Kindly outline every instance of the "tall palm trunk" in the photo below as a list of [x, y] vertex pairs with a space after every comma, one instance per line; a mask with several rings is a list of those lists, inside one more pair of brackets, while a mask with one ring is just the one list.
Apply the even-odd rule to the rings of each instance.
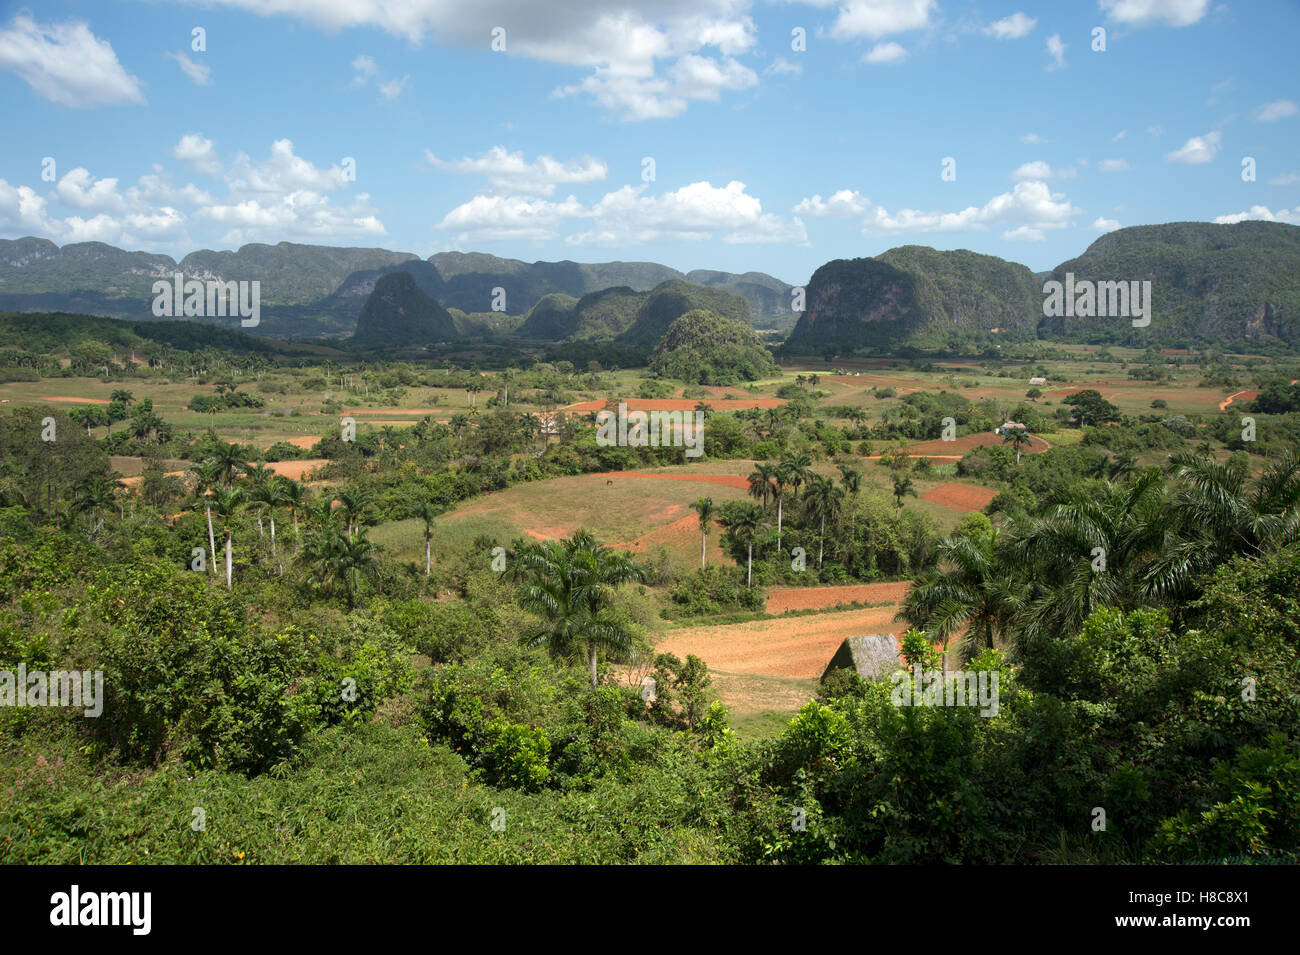
[[226, 582], [228, 589], [232, 587], [232, 572], [233, 568], [232, 553], [232, 544], [231, 533], [229, 529], [226, 530], [225, 551]]
[[818, 565], [819, 571], [822, 567], [824, 545], [825, 523], [825, 515], [823, 514], [821, 518], [819, 545]]
[[783, 502], [783, 496], [777, 495], [778, 511], [778, 523], [777, 527], [778, 535], [778, 553], [784, 553], [781, 546], [782, 534]]
[[748, 560], [747, 564], [748, 568], [747, 579], [747, 587], [752, 589], [752, 555], [753, 545], [751, 540], [748, 545]]
[[431, 557], [431, 539], [426, 536], [426, 578], [430, 577]]
[[211, 565], [211, 573], [217, 573], [217, 566], [215, 548], [215, 539], [210, 504], [205, 505], [209, 537]]
[[702, 532], [701, 537], [702, 541], [701, 546], [701, 564], [702, 570], [706, 565], [706, 553], [707, 535]]

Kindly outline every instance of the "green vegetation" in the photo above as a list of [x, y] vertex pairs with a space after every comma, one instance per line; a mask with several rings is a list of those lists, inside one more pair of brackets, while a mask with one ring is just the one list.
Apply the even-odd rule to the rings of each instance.
[[693, 384], [714, 385], [731, 385], [763, 379], [778, 373], [779, 369], [757, 336], [748, 325], [710, 312], [696, 309], [688, 312], [673, 322], [656, 347], [649, 366], [652, 373]]

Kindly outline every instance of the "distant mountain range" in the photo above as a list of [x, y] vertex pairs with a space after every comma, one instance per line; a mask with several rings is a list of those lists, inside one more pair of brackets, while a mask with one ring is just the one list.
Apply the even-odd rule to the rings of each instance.
[[[1123, 342], [1131, 344], [1218, 343], [1255, 340], [1300, 345], [1300, 227], [1279, 223], [1250, 221], [1234, 224], [1180, 223], [1124, 228], [1101, 236], [1081, 255], [1037, 276], [1022, 265], [964, 250], [942, 252], [919, 246], [899, 247], [875, 257], [832, 261], [816, 270], [806, 290], [806, 309], [785, 344], [791, 353], [845, 352], [858, 348], [937, 344], [961, 334], [1058, 337], [1076, 341]], [[1099, 307], [1098, 283], [1149, 284], [1151, 295], [1149, 320], [1140, 328], [1127, 315], [1107, 314]], [[1067, 289], [1079, 288], [1067, 315], [1048, 317], [1044, 311], [1046, 281], [1060, 282]], [[1084, 310], [1084, 288], [1095, 298]]]
[[103, 243], [73, 243], [61, 248], [48, 240], [30, 237], [16, 240], [0, 240], [0, 311], [78, 312], [138, 321], [152, 319], [153, 283], [182, 271], [186, 279], [261, 282], [262, 324], [257, 333], [274, 337], [340, 336], [354, 332], [363, 306], [379, 278], [398, 269], [410, 273], [419, 289], [444, 308], [469, 315], [496, 312], [514, 316], [527, 315], [546, 295], [559, 294], [576, 298], [618, 286], [645, 293], [670, 280], [691, 281], [741, 295], [756, 315], [773, 315], [789, 308], [791, 286], [763, 273], [734, 274], [703, 270], [687, 273], [649, 262], [578, 263], [569, 261], [527, 263], [480, 253], [443, 252], [423, 260], [412, 254], [379, 249], [341, 248], [283, 242], [276, 245], [250, 244], [232, 252], [197, 251], [178, 262], [166, 255], [125, 251]]
[[[177, 263], [166, 255], [124, 251], [101, 243], [55, 244], [44, 239], [0, 240], [0, 311], [79, 313], [151, 321], [152, 284], [179, 271], [188, 279], [261, 282], [261, 322], [255, 334], [271, 338], [347, 337], [372, 345], [494, 338], [610, 343], [635, 348], [652, 348], [677, 317], [700, 308], [762, 328], [790, 328], [793, 287], [764, 273], [687, 272], [648, 262], [526, 262], [479, 253], [443, 252], [424, 259], [396, 251], [291, 244], [247, 245], [234, 252], [194, 252]], [[794, 354], [950, 344], [964, 336], [1055, 337], [1069, 340], [1158, 344], [1262, 341], [1300, 345], [1300, 226], [1253, 221], [1234, 224], [1180, 223], [1125, 228], [1101, 236], [1080, 256], [1040, 274], [995, 256], [906, 245], [870, 258], [836, 259], [817, 269], [805, 290], [805, 306], [784, 347]], [[1151, 283], [1151, 322], [1142, 328], [1121, 317], [1082, 313], [1044, 314], [1045, 282]], [[377, 288], [382, 291], [365, 322], [360, 321]], [[387, 284], [382, 280], [398, 271], [408, 278]], [[238, 329], [235, 318], [210, 322]]]

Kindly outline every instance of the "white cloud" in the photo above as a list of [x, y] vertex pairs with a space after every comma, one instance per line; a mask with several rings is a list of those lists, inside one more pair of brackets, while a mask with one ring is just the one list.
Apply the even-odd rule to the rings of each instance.
[[763, 75], [774, 75], [789, 74], [800, 75], [802, 72], [802, 65], [791, 63], [782, 57], [778, 57], [763, 70]]
[[409, 75], [403, 76], [400, 80], [394, 79], [380, 84], [378, 88], [385, 100], [392, 101], [398, 98], [404, 89], [409, 79]]
[[1018, 12], [993, 23], [984, 29], [985, 33], [1001, 40], [1023, 38], [1036, 27], [1037, 20], [1028, 16], [1022, 12]]
[[1166, 154], [1165, 159], [1170, 162], [1186, 164], [1199, 164], [1211, 161], [1221, 147], [1221, 134], [1217, 131], [1213, 131], [1202, 136], [1192, 137], [1179, 149]]
[[197, 63], [183, 52], [167, 52], [165, 56], [176, 61], [182, 71], [191, 81], [200, 86], [207, 86], [212, 84], [212, 71], [209, 66]]
[[899, 62], [908, 56], [907, 50], [898, 43], [893, 41], [877, 44], [867, 53], [862, 58], [864, 62], [876, 64], [885, 64]]
[[1046, 237], [1044, 232], [1040, 228], [1024, 225], [1002, 233], [1002, 238], [1007, 240], [1016, 241], [1043, 241]]
[[1038, 145], [1046, 141], [1035, 133], [1031, 132], [1024, 135], [1019, 138], [1022, 143]]
[[429, 151], [425, 151], [426, 161], [436, 168], [453, 173], [482, 175], [488, 177], [493, 187], [505, 192], [519, 192], [531, 194], [552, 195], [558, 183], [587, 183], [604, 180], [609, 172], [605, 163], [590, 156], [560, 162], [547, 155], [540, 156], [529, 162], [522, 151], [510, 152], [503, 146], [495, 146], [480, 156], [453, 161], [442, 160]]
[[1279, 222], [1300, 225], [1300, 205], [1292, 210], [1283, 208], [1274, 213], [1268, 207], [1261, 205], [1253, 205], [1249, 211], [1215, 217], [1214, 222], [1218, 224], [1233, 224], [1249, 220]]
[[352, 62], [353, 75], [350, 86], [354, 88], [366, 87], [373, 81], [384, 100], [391, 102], [399, 98], [409, 80], [409, 74], [399, 78], [386, 78], [373, 57], [361, 53]]
[[883, 207], [872, 203], [858, 192], [843, 189], [824, 201], [819, 194], [803, 200], [795, 207], [794, 212], [815, 216], [849, 215], [862, 217], [862, 233], [869, 235], [892, 232], [944, 232], [979, 231], [996, 226], [1006, 227], [1004, 237], [1020, 240], [1038, 241], [1044, 231], [1068, 227], [1070, 218], [1080, 212], [1062, 193], [1053, 193], [1044, 181], [1019, 181], [1011, 191], [994, 197], [982, 206], [972, 206], [956, 212], [932, 212], [905, 208], [892, 213]]
[[1300, 111], [1300, 107], [1293, 101], [1283, 99], [1271, 102], [1258, 107], [1254, 113], [1255, 119], [1260, 122], [1273, 122], [1279, 119], [1296, 115]]
[[1121, 159], [1104, 159], [1099, 162], [1098, 167], [1101, 172], [1106, 173], [1111, 173], [1125, 171], [1130, 168], [1130, 164], [1127, 160]]
[[844, 0], [829, 34], [836, 39], [879, 38], [912, 30], [922, 29], [929, 26], [931, 13], [937, 6], [934, 0]]
[[1044, 161], [1038, 160], [1025, 163], [1012, 172], [1012, 179], [1019, 180], [1071, 179], [1077, 177], [1077, 171], [1074, 167], [1054, 168]]
[[1099, 6], [1110, 18], [1119, 22], [1137, 25], [1160, 24], [1179, 27], [1193, 24], [1204, 18], [1208, 5], [1208, 0], [1099, 0]]
[[46, 215], [46, 200], [28, 186], [12, 186], [0, 178], [0, 231], [10, 235], [20, 235], [33, 234], [49, 236], [54, 233], [56, 227]]
[[1047, 39], [1046, 44], [1047, 50], [1053, 59], [1053, 63], [1046, 68], [1050, 71], [1063, 68], [1065, 64], [1064, 54], [1067, 46], [1061, 39], [1059, 34], [1054, 34]]
[[66, 173], [57, 183], [55, 191], [59, 200], [76, 208], [104, 212], [116, 212], [125, 210], [125, 200], [117, 191], [118, 180], [114, 178], [103, 178], [96, 180], [84, 167], [77, 167]]
[[373, 57], [363, 54], [357, 56], [351, 63], [354, 73], [351, 86], [363, 86], [378, 74], [378, 67]]
[[863, 215], [871, 206], [869, 199], [856, 190], [843, 189], [836, 192], [824, 201], [820, 193], [804, 199], [794, 207], [793, 211], [797, 214], [819, 217], [849, 217]]
[[1288, 185], [1300, 182], [1300, 172], [1293, 171], [1270, 178], [1267, 182], [1271, 185]]
[[1114, 231], [1122, 227], [1118, 220], [1099, 217], [1092, 222], [1092, 228], [1100, 231], [1104, 233]]
[[478, 196], [450, 211], [436, 227], [440, 231], [455, 232], [459, 241], [505, 238], [547, 240], [559, 238], [568, 220], [589, 220], [589, 229], [563, 237], [568, 245], [626, 245], [662, 241], [707, 241], [719, 238], [726, 243], [807, 242], [806, 232], [800, 218], [787, 219], [763, 212], [759, 198], [749, 195], [744, 184], [734, 180], [722, 188], [700, 181], [657, 196], [647, 194], [648, 186], [626, 186], [609, 193], [587, 207], [571, 196], [562, 202], [516, 196]]
[[221, 165], [216, 156], [213, 142], [197, 134], [185, 134], [171, 152], [175, 159], [191, 164], [197, 171], [210, 176], [219, 176], [221, 172]]
[[1112, 137], [1112, 142], [1118, 142], [1124, 139], [1127, 134], [1127, 130], [1122, 130]]
[[85, 22], [73, 20], [54, 24], [38, 24], [27, 15], [19, 14], [0, 33], [0, 69], [13, 71], [38, 94], [53, 103], [76, 108], [144, 102], [140, 79], [124, 71], [110, 43], [93, 35]]
[[[439, 45], [488, 51], [495, 27], [505, 29], [503, 58], [522, 57], [591, 71], [584, 79], [559, 87], [558, 95], [588, 94], [602, 107], [634, 120], [676, 116], [695, 101], [716, 101], [722, 93], [746, 89], [757, 82], [757, 75], [734, 58], [755, 48], [757, 31], [749, 12], [749, 0], [555, 0], [545, 3], [499, 0], [468, 4], [460, 0], [190, 0], [194, 3], [232, 7], [263, 16], [287, 16], [329, 31], [360, 27], [374, 27], [417, 44], [433, 38]], [[907, 6], [932, 6], [932, 0], [908, 0]], [[709, 61], [711, 68], [683, 60], [690, 56]]]

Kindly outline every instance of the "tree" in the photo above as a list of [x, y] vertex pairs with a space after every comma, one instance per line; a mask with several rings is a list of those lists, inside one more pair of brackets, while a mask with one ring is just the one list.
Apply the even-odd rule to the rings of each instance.
[[822, 566], [823, 557], [826, 519], [838, 515], [845, 492], [836, 486], [831, 478], [814, 474], [806, 492], [804, 504], [809, 513], [820, 521], [818, 563], [819, 571]]
[[295, 540], [295, 550], [299, 549], [301, 544], [298, 520], [298, 511], [303, 507], [306, 495], [304, 485], [297, 481], [282, 475], [277, 475], [276, 479], [280, 486], [281, 499], [282, 503], [289, 511], [293, 521]]
[[1020, 427], [1007, 428], [1003, 443], [1011, 443], [1016, 453], [1016, 464], [1019, 465], [1021, 458], [1021, 452], [1022, 448], [1031, 444], [1026, 428]]
[[431, 565], [431, 539], [435, 521], [440, 513], [439, 508], [431, 501], [426, 500], [422, 502], [414, 514], [424, 522], [424, 539], [426, 547], [426, 578], [430, 577]]
[[93, 513], [96, 518], [91, 531], [96, 533], [103, 528], [103, 514], [105, 509], [112, 509], [116, 504], [116, 493], [125, 486], [115, 476], [96, 476], [81, 484], [75, 489], [71, 509], [72, 513]]
[[862, 473], [849, 465], [842, 464], [838, 466], [841, 474], [841, 483], [850, 500], [850, 513], [851, 517], [850, 536], [850, 542], [854, 539], [856, 532], [856, 509], [857, 500], [861, 490]]
[[370, 495], [362, 490], [357, 489], [340, 492], [338, 496], [341, 511], [345, 517], [348, 537], [352, 538], [354, 526], [360, 524], [362, 516], [370, 503]]
[[218, 488], [213, 498], [213, 506], [221, 518], [225, 540], [225, 555], [226, 583], [228, 588], [232, 587], [233, 567], [232, 525], [236, 515], [245, 502], [245, 494], [241, 488]]
[[689, 506], [698, 513], [698, 522], [702, 537], [701, 542], [701, 567], [706, 567], [706, 555], [707, 537], [716, 518], [717, 511], [711, 498], [701, 496], [698, 500]]
[[902, 508], [903, 498], [907, 495], [917, 496], [917, 493], [913, 486], [913, 483], [910, 477], [895, 475], [893, 482], [893, 495], [896, 500], [896, 507]]
[[526, 547], [516, 558], [528, 581], [522, 589], [521, 601], [526, 608], [538, 614], [543, 622], [526, 638], [531, 645], [545, 644], [553, 657], [567, 657], [585, 648], [592, 686], [598, 685], [597, 663], [599, 651], [625, 653], [631, 644], [632, 635], [612, 611], [615, 588], [626, 582], [644, 580], [644, 574], [628, 557], [597, 543], [589, 531], [579, 530], [571, 537], [560, 541]]
[[788, 452], [781, 459], [781, 469], [789, 486], [793, 487], [795, 500], [799, 498], [800, 487], [809, 482], [813, 476], [811, 455], [804, 451]]
[[951, 637], [965, 629], [966, 635], [960, 646], [962, 659], [969, 660], [981, 646], [991, 648], [1004, 640], [1013, 617], [1023, 604], [1023, 588], [1015, 583], [1015, 575], [999, 545], [998, 530], [991, 528], [985, 534], [952, 534], [939, 545], [939, 566], [916, 578], [896, 618], [943, 641], [945, 657]]
[[1117, 407], [1102, 397], [1099, 391], [1092, 389], [1085, 389], [1063, 399], [1063, 404], [1073, 406], [1076, 410], [1076, 414], [1082, 426], [1094, 426], [1109, 421], [1121, 421], [1121, 415]]
[[333, 596], [341, 586], [344, 591], [349, 610], [355, 607], [356, 594], [361, 578], [378, 579], [379, 567], [375, 555], [378, 547], [367, 538], [365, 528], [359, 530], [354, 538], [347, 536], [332, 519], [323, 529], [308, 534], [298, 561], [308, 567], [308, 579], [316, 583], [322, 594]]
[[214, 459], [194, 463], [189, 470], [194, 479], [195, 496], [203, 499], [207, 522], [210, 550], [211, 572], [215, 574], [217, 565], [210, 493], [218, 484], [220, 478], [219, 465]]
[[756, 537], [764, 525], [761, 509], [754, 505], [735, 508], [721, 519], [724, 526], [733, 537], [746, 544], [748, 553], [747, 562], [747, 587], [752, 588], [752, 575], [753, 545]]
[[111, 402], [119, 402], [128, 408], [134, 400], [134, 395], [129, 390], [123, 389], [114, 389], [110, 395]]
[[247, 450], [236, 444], [216, 440], [208, 456], [208, 460], [216, 461], [219, 482], [229, 489], [233, 484], [235, 478], [248, 467]]

